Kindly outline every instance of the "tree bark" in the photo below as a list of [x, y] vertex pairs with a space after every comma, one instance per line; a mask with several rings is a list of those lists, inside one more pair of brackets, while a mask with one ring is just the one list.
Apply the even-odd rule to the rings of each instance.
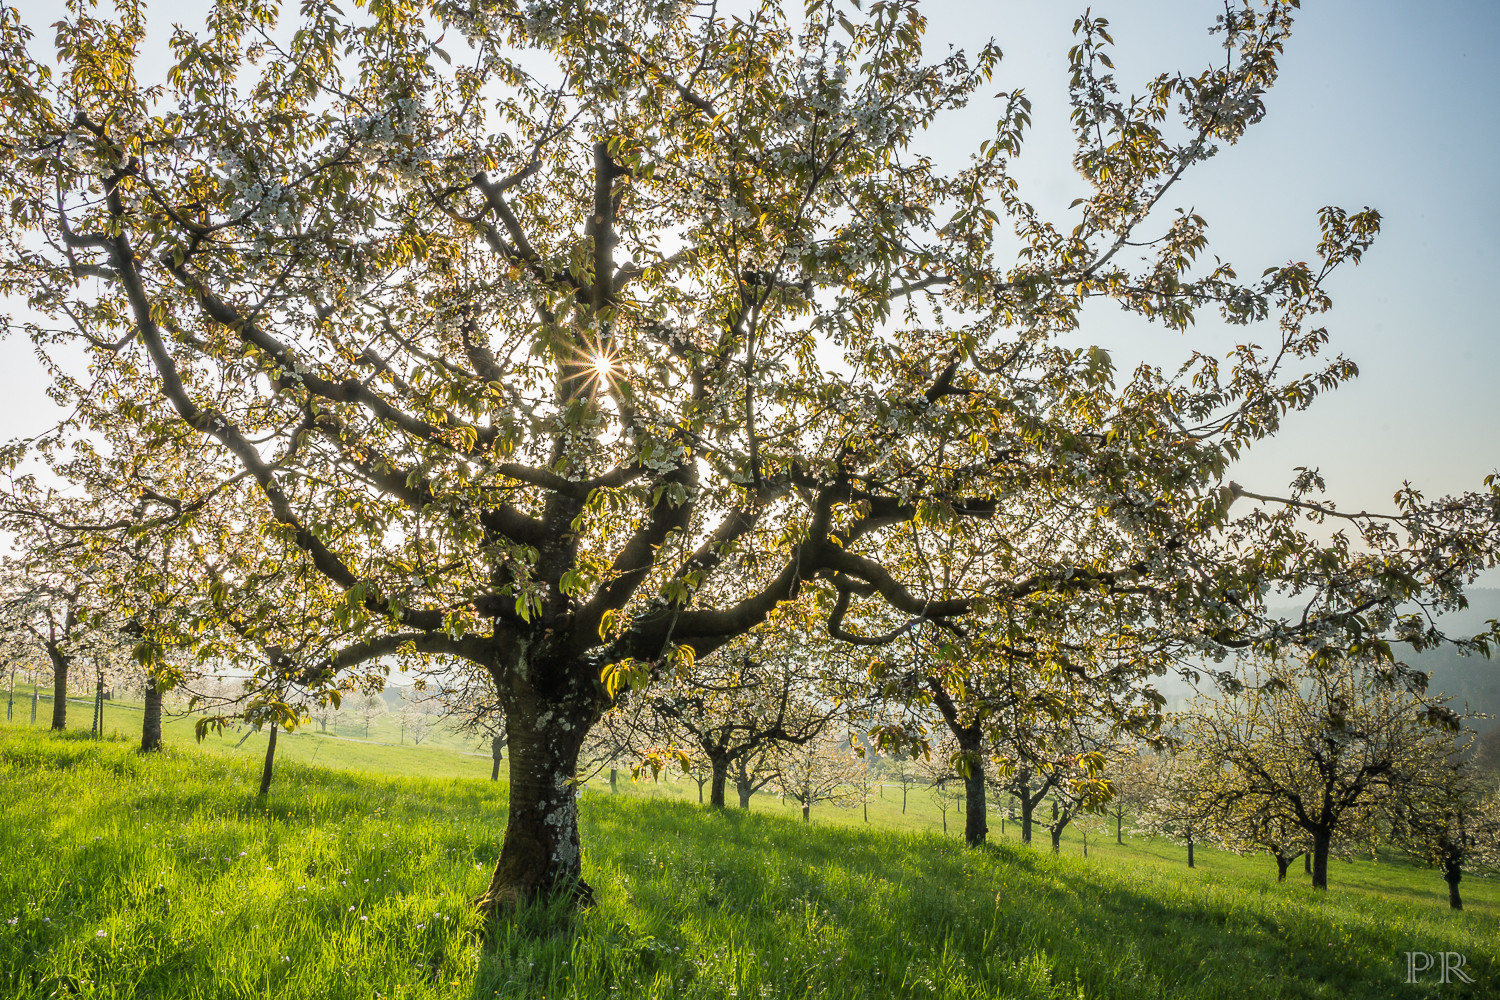
[[161, 721], [162, 699], [162, 692], [155, 677], [148, 672], [145, 689], [141, 748], [141, 752], [152, 752], [162, 749]]
[[1313, 832], [1312, 883], [1315, 888], [1327, 890], [1327, 866], [1331, 842], [1331, 831], [1323, 830]]
[[971, 847], [985, 844], [987, 837], [987, 814], [983, 768], [980, 765], [971, 761], [968, 775], [964, 778], [965, 802], [965, 843]]
[[1122, 824], [1123, 826], [1123, 807], [1117, 806], [1116, 815], [1117, 822], [1116, 827], [1117, 845], [1123, 845]]
[[696, 781], [698, 790], [698, 802], [701, 806], [704, 802], [704, 798], [703, 791], [704, 787], [707, 782], [707, 779], [699, 778], [695, 776], [694, 779]]
[[810, 805], [804, 800], [802, 804], [801, 810], [803, 822], [806, 823], [810, 822]]
[[492, 757], [492, 768], [491, 781], [498, 781], [498, 777], [503, 756], [503, 749], [505, 745], [504, 738], [497, 736], [493, 736], [491, 741]]
[[1194, 854], [1195, 842], [1190, 838], [1187, 839], [1187, 865], [1190, 869], [1195, 867], [1195, 859]]
[[1311, 865], [1311, 851], [1303, 852], [1304, 868], [1304, 873], [1310, 875], [1312, 870]]
[[575, 692], [572, 697], [542, 699], [518, 679], [505, 704], [510, 779], [508, 820], [501, 851], [490, 885], [475, 903], [483, 913], [491, 915], [511, 911], [543, 898], [565, 895], [583, 906], [592, 902], [592, 890], [582, 878], [575, 781], [579, 753], [586, 733], [599, 716], [591, 693]]
[[907, 811], [907, 807], [908, 785], [907, 781], [903, 778], [902, 785], [902, 814], [905, 815]]
[[1022, 792], [1019, 796], [1021, 808], [1022, 842], [1028, 845], [1032, 843], [1032, 833], [1033, 805], [1030, 799], [1028, 785], [1022, 785]]
[[264, 798], [268, 793], [272, 782], [275, 752], [278, 728], [277, 723], [272, 721], [270, 728], [267, 748], [265, 754], [260, 785], [257, 797]]
[[66, 728], [68, 672], [71, 658], [54, 647], [48, 646], [48, 652], [54, 669], [54, 699], [51, 729], [61, 731]]
[[1278, 869], [1278, 883], [1285, 882], [1288, 869], [1293, 859], [1277, 853], [1275, 857]]
[[31, 699], [30, 724], [35, 725], [37, 716], [38, 700], [38, 694], [35, 683], [33, 686], [33, 693]]
[[736, 787], [738, 796], [739, 806], [742, 810], [749, 810], [751, 798], [753, 794], [753, 789], [750, 784], [743, 782], [736, 782]]
[[618, 779], [618, 769], [611, 766], [609, 773], [609, 784], [611, 793], [618, 794], [618, 789], [617, 783]]
[[720, 756], [710, 756], [712, 778], [710, 788], [710, 808], [724, 809], [726, 802], [725, 798], [728, 770], [728, 759]]

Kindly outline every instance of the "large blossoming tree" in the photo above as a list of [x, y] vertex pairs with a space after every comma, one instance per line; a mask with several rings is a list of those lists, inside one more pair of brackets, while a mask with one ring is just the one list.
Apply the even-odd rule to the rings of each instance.
[[[898, 623], [950, 623], [979, 603], [1045, 593], [1131, 593], [1210, 649], [1248, 639], [1263, 595], [1277, 580], [1319, 597], [1306, 618], [1281, 630], [1330, 642], [1378, 634], [1395, 602], [1427, 587], [1448, 601], [1486, 559], [1494, 496], [1410, 504], [1390, 522], [1357, 518], [1343, 543], [1316, 543], [1284, 503], [1230, 518], [1232, 457], [1354, 369], [1346, 360], [1318, 363], [1327, 274], [1367, 249], [1378, 216], [1326, 209], [1317, 257], [1241, 281], [1227, 263], [1204, 264], [1205, 220], [1169, 211], [1172, 184], [1261, 117], [1295, 3], [1232, 6], [1217, 22], [1223, 53], [1209, 69], [1158, 76], [1140, 96], [1117, 94], [1104, 21], [1082, 18], [1070, 58], [1080, 200], [1066, 219], [1048, 220], [1017, 189], [1010, 168], [1031, 117], [1024, 94], [1001, 95], [996, 126], [963, 169], [944, 173], [922, 152], [925, 130], [980, 91], [1001, 55], [994, 45], [927, 59], [919, 4], [810, 2], [796, 14], [767, 1], [731, 17], [716, 6], [654, 0], [372, 1], [346, 13], [328, 0], [216, 2], [201, 27], [173, 27], [165, 66], [143, 65], [148, 11], [136, 0], [117, 0], [110, 12], [73, 4], [44, 46], [14, 10], [0, 7], [0, 187], [6, 207], [0, 290], [28, 303], [16, 318], [51, 359], [80, 429], [131, 428], [147, 440], [196, 438], [205, 457], [257, 486], [268, 522], [257, 529], [343, 598], [330, 672], [389, 655], [462, 657], [490, 674], [509, 729], [510, 813], [500, 860], [481, 906], [494, 910], [561, 889], [584, 897], [572, 777], [583, 738], [619, 692], [691, 664], [759, 624], [781, 603], [813, 590], [835, 637], [877, 644], [860, 609], [889, 608]], [[1184, 330], [1203, 309], [1259, 331], [1226, 360], [1199, 354], [1175, 377], [1149, 367], [1117, 380], [1107, 354], [1060, 344], [1094, 298]], [[893, 531], [942, 536], [978, 518], [997, 542], [982, 578], [951, 588], [887, 548]]]

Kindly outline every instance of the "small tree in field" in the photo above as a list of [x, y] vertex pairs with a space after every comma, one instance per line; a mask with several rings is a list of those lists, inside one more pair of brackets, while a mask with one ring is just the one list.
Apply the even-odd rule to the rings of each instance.
[[1217, 812], [1217, 804], [1211, 792], [1211, 766], [1190, 748], [1156, 753], [1152, 758], [1152, 777], [1149, 791], [1137, 817], [1138, 831], [1146, 835], [1164, 837], [1185, 847], [1188, 868], [1195, 867], [1195, 848], [1212, 836]]
[[1155, 752], [1146, 746], [1127, 744], [1107, 771], [1113, 790], [1108, 809], [1114, 821], [1114, 831], [1117, 844], [1123, 844], [1124, 819], [1127, 811], [1134, 817], [1138, 816], [1153, 794]]
[[369, 692], [359, 696], [354, 703], [354, 711], [362, 726], [362, 733], [365, 738], [369, 738], [371, 725], [387, 712], [388, 707], [383, 697], [379, 693]]
[[854, 804], [853, 789], [857, 786], [863, 772], [863, 761], [854, 755], [846, 738], [841, 739], [829, 733], [824, 733], [803, 743], [782, 748], [776, 757], [776, 782], [784, 795], [800, 804], [803, 822], [810, 822], [810, 809], [821, 801], [847, 807]]

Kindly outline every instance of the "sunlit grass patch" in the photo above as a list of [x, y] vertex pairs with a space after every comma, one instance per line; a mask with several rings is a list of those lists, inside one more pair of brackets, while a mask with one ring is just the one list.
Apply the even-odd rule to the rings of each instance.
[[[1457, 915], [1422, 894], [1274, 884], [1262, 865], [1218, 854], [1194, 872], [1175, 862], [1175, 850], [1118, 847], [1056, 857], [1007, 842], [970, 852], [950, 836], [801, 821], [766, 812], [709, 812], [687, 802], [591, 790], [583, 798], [585, 869], [600, 902], [585, 914], [531, 913], [521, 926], [495, 926], [484, 943], [468, 902], [483, 889], [499, 849], [505, 814], [503, 782], [356, 776], [285, 762], [269, 799], [257, 804], [255, 759], [185, 747], [142, 758], [128, 741], [98, 741], [0, 726], [0, 996], [47, 997], [674, 997], [1376, 997], [1493, 995], [1499, 922], [1488, 903]], [[1405, 985], [1405, 950], [1464, 953], [1475, 985]], [[1395, 889], [1433, 876], [1406, 867], [1368, 865]]]

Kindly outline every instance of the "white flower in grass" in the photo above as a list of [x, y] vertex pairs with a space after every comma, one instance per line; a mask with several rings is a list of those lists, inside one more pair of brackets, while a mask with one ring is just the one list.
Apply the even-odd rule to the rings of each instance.
[[107, 936], [107, 932], [101, 929], [96, 932], [96, 938], [103, 938]]
[[7, 920], [7, 924], [13, 926], [18, 924], [19, 918], [17, 917], [13, 917]]

